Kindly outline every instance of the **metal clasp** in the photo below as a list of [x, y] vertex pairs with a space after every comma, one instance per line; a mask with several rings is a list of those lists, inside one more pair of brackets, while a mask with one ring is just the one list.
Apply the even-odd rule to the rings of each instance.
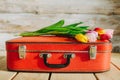
[[91, 45], [90, 48], [89, 52], [90, 58], [91, 59], [96, 59], [97, 50], [97, 46], [93, 45]]
[[43, 58], [44, 55], [47, 55], [47, 58], [50, 58], [52, 55], [49, 53], [40, 53], [39, 56], [41, 58]]
[[26, 46], [24, 45], [19, 45], [18, 54], [19, 52], [19, 58], [21, 59], [25, 59], [26, 53]]
[[64, 59], [65, 57], [66, 59], [69, 54], [71, 57], [71, 58], [75, 58], [75, 54], [71, 53], [65, 53], [64, 55]]

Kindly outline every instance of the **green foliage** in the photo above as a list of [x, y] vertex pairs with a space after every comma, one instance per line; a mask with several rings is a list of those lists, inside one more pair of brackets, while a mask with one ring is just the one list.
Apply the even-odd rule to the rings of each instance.
[[74, 23], [69, 25], [63, 26], [64, 24], [64, 20], [61, 20], [59, 21], [58, 22], [51, 25], [38, 30], [31, 32], [25, 32], [20, 34], [20, 36], [33, 36], [48, 35], [52, 35], [63, 36], [74, 37], [75, 35], [80, 33], [83, 34], [86, 32], [86, 29], [87, 31], [89, 26], [78, 26], [84, 22]]

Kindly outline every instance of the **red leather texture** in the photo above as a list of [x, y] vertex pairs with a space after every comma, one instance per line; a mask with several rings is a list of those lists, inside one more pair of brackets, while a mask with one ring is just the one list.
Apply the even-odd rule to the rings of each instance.
[[[7, 58], [7, 66], [9, 70], [22, 71], [32, 71], [49, 72], [99, 72], [106, 71], [110, 69], [110, 59], [111, 55], [112, 45], [110, 42], [104, 42], [86, 43], [82, 43], [78, 42], [71, 38], [62, 37], [50, 36], [41, 36], [37, 37], [22, 37], [10, 40], [6, 42]], [[67, 60], [63, 57], [65, 53], [66, 52], [59, 52], [61, 51], [73, 51], [74, 53], [71, 54], [75, 54], [75, 57], [70, 59], [70, 63], [67, 67], [61, 68], [51, 68], [45, 65], [44, 61], [43, 60], [39, 55], [43, 53], [38, 51], [53, 51], [53, 52], [48, 52], [46, 53], [51, 53], [52, 56], [47, 59], [47, 62], [50, 64], [65, 64]], [[89, 51], [89, 47], [92, 45], [93, 45], [97, 46], [97, 50], [96, 59], [92, 60], [91, 60], [89, 56], [89, 52], [74, 52], [75, 51]], [[25, 59], [21, 59], [19, 58], [18, 47], [21, 45], [25, 45], [26, 47], [26, 54]], [[54, 52], [55, 51], [54, 50], [58, 51], [58, 52]]]

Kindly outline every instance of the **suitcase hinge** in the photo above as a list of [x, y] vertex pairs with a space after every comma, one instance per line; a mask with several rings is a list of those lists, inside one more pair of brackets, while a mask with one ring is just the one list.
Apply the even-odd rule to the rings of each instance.
[[91, 59], [96, 59], [97, 50], [97, 46], [93, 45], [91, 45], [90, 48], [89, 52], [90, 58]]
[[24, 45], [19, 45], [19, 51], [18, 49], [19, 53], [18, 51], [19, 55], [20, 60], [21, 59], [25, 59], [26, 53], [26, 46]]

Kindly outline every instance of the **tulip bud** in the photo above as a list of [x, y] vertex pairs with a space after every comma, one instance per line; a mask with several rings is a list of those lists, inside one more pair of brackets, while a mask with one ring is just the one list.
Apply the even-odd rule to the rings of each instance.
[[110, 38], [110, 36], [106, 34], [101, 34], [100, 36], [100, 40], [109, 40]]
[[88, 37], [89, 42], [96, 42], [98, 35], [98, 33], [94, 31], [89, 31], [86, 33], [87, 39]]
[[105, 34], [109, 35], [111, 39], [113, 36], [113, 34], [114, 30], [112, 29], [105, 29]]
[[105, 33], [104, 29], [100, 28], [95, 28], [94, 31], [98, 32], [99, 35], [104, 34], [105, 34]]
[[81, 34], [76, 34], [75, 37], [76, 40], [82, 42], [86, 43], [87, 41], [88, 43], [88, 39], [85, 35]]

